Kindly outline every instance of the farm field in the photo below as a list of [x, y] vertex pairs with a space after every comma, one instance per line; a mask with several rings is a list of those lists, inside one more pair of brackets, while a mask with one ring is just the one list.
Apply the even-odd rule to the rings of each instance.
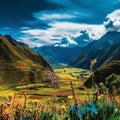
[[79, 89], [82, 87], [84, 89], [83, 85], [84, 81], [83, 79], [78, 78], [78, 74], [82, 71], [82, 69], [74, 68], [65, 68], [63, 69], [56, 69], [54, 70], [57, 76], [58, 75], [60, 78], [60, 88], [50, 88], [46, 85], [49, 84], [45, 82], [45, 83], [43, 82], [35, 84], [31, 84], [22, 86], [9, 86], [1, 85], [0, 88], [0, 97], [5, 98], [3, 97], [8, 97], [10, 95], [15, 95], [19, 100], [19, 96], [22, 96], [24, 92], [25, 93], [27, 94], [28, 99], [36, 99], [41, 101], [45, 101], [53, 98], [54, 97], [67, 97], [68, 95], [72, 95], [71, 87], [70, 82], [71, 80], [73, 83], [74, 87], [76, 91], [76, 93], [80, 99], [83, 99], [84, 95], [84, 94], [88, 91]]
[[[1, 85], [0, 88], [0, 101], [1, 109], [0, 114], [0, 119], [7, 120], [14, 120], [12, 119], [19, 120], [93, 120], [91, 119], [100, 120], [119, 120], [120, 118], [120, 105], [119, 107], [120, 97], [116, 96], [110, 97], [108, 93], [100, 94], [95, 91], [96, 90], [90, 89], [86, 89], [83, 84], [84, 84], [86, 78], [80, 77], [81, 73], [85, 70], [73, 68], [65, 68], [63, 69], [55, 69], [55, 73], [60, 77], [60, 84], [59, 88], [49, 88], [47, 83], [42, 82], [38, 84], [32, 84], [21, 86], [9, 86]], [[90, 75], [90, 71], [86, 71], [85, 74]], [[93, 94], [93, 91], [97, 93], [96, 95]], [[103, 113], [104, 110], [104, 115]], [[107, 116], [110, 115], [109, 117]]]

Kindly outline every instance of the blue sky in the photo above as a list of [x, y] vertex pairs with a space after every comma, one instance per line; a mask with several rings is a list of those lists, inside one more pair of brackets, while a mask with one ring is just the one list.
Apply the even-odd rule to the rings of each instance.
[[[64, 43], [63, 47], [64, 46], [71, 45], [76, 45], [78, 44], [75, 40], [83, 34], [79, 31], [81, 31], [85, 30], [86, 32], [92, 40], [94, 40], [98, 39], [108, 31], [120, 31], [120, 0], [1, 0], [0, 7], [0, 34], [9, 34], [18, 40], [27, 43], [31, 47], [37, 47], [45, 45], [57, 44], [62, 46], [62, 43]], [[64, 37], [66, 43], [62, 41]]]

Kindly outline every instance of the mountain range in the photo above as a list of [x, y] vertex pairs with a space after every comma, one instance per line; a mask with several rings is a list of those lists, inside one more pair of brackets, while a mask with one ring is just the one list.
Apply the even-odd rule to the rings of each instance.
[[71, 60], [69, 64], [70, 66], [74, 67], [78, 67], [88, 69], [90, 69], [90, 61], [94, 59], [96, 59], [96, 62], [93, 69], [96, 69], [102, 65], [103, 65], [110, 62], [114, 60], [120, 60], [120, 32], [119, 32], [111, 31], [113, 32], [108, 32], [98, 40], [94, 40], [94, 41], [90, 43], [81, 50], [78, 55]]
[[[96, 59], [96, 63], [93, 68], [94, 69], [96, 69], [102, 65], [103, 65], [111, 61], [115, 60], [119, 60], [119, 58], [118, 56], [120, 55], [119, 50], [120, 52], [120, 32], [113, 31], [109, 31], [111, 32], [108, 32], [104, 35], [98, 40], [90, 41], [90, 39], [88, 43], [84, 43], [84, 45], [71, 47], [67, 47], [55, 46], [55, 45], [39, 47], [33, 48], [33, 51], [34, 50], [41, 55], [53, 66], [58, 66], [58, 64], [60, 65], [61, 63], [66, 64], [69, 66], [73, 67], [77, 67], [81, 68], [90, 69], [90, 61], [94, 59]], [[84, 38], [84, 37], [89, 39], [88, 35], [85, 35], [85, 31], [80, 34], [84, 34], [83, 36], [79, 37], [76, 38], [78, 42], [80, 40], [79, 44], [80, 43], [82, 44], [84, 40], [81, 39]]]
[[56, 43], [52, 45], [47, 46], [37, 47], [33, 48], [34, 52], [35, 51], [44, 57], [52, 66], [53, 67], [65, 65], [68, 65], [69, 61], [73, 58], [80, 52], [83, 47], [87, 45], [92, 41], [87, 31], [86, 30], [82, 30], [76, 34], [72, 36], [65, 37], [65, 36], [62, 38], [60, 43]]
[[[3, 84], [26, 84], [39, 82], [47, 80], [47, 81], [51, 82], [51, 80], [52, 80], [56, 81], [57, 77], [54, 73], [51, 67], [46, 61], [45, 59], [35, 52], [25, 44], [17, 41], [10, 36], [11, 35], [6, 35], [4, 36], [0, 35], [0, 83]], [[52, 74], [52, 79], [50, 75], [50, 74]]]
[[53, 67], [60, 66], [64, 64], [64, 65], [69, 63], [70, 60], [78, 53], [79, 53], [82, 48], [83, 47], [63, 47], [51, 45], [52, 46], [46, 46], [33, 48], [33, 50], [40, 54], [40, 55], [44, 56], [44, 57]]
[[[52, 62], [56, 62], [56, 64], [62, 62], [67, 64], [72, 67], [84, 68], [85, 69], [90, 69], [90, 67], [91, 61], [95, 60], [95, 62], [92, 70], [94, 70], [93, 74], [90, 77], [85, 83], [85, 86], [89, 87], [92, 86], [92, 80], [94, 80], [94, 82], [98, 84], [102, 81], [105, 85], [106, 80], [105, 82], [106, 77], [110, 76], [113, 72], [114, 73], [118, 75], [120, 74], [120, 32], [113, 31], [109, 31], [98, 40], [91, 41], [91, 42], [87, 44], [82, 47], [77, 47], [79, 48], [73, 47], [60, 47], [50, 46], [38, 48], [35, 48], [38, 53], [40, 53], [48, 59], [48, 61], [51, 60]], [[93, 76], [94, 74], [94, 78]]]
[[[90, 69], [90, 61], [92, 60], [96, 60], [92, 70], [95, 70], [94, 75], [94, 79], [92, 76], [86, 81], [85, 86], [90, 87], [92, 79], [97, 83], [101, 82], [105, 83], [104, 79], [110, 75], [111, 73], [120, 74], [120, 32], [112, 31], [111, 31], [102, 36], [99, 40], [95, 40], [88, 43], [83, 46], [70, 47], [66, 47], [56, 46], [55, 45], [39, 47], [33, 48], [33, 50], [27, 45], [21, 42], [19, 42], [14, 39], [9, 35], [5, 35], [5, 36], [0, 35], [0, 83], [3, 84], [25, 84], [34, 83], [42, 81], [49, 81], [49, 83], [52, 79], [56, 84], [59, 78], [54, 74], [54, 73], [49, 63], [53, 65], [58, 65], [56, 66], [63, 64], [63, 63], [73, 67], [78, 67], [88, 69]], [[45, 57], [41, 57], [41, 56], [41, 55]]]

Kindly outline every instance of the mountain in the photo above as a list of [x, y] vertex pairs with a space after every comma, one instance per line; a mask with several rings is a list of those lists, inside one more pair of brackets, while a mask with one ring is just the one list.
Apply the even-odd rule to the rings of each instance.
[[96, 59], [96, 64], [95, 64], [93, 69], [95, 69], [101, 66], [102, 65], [114, 60], [120, 60], [120, 58], [118, 57], [120, 54], [120, 32], [111, 31], [113, 32], [108, 32], [98, 40], [94, 40], [94, 41], [90, 43], [82, 49], [78, 55], [71, 60], [69, 65], [71, 66], [83, 68], [89, 69], [90, 63], [91, 60]]
[[[58, 79], [56, 75], [54, 74], [52, 69], [50, 66], [43, 57], [42, 57], [36, 53], [25, 44], [20, 42], [18, 42], [9, 35], [5, 35], [5, 36], [0, 35], [0, 83], [3, 84], [26, 84], [39, 82], [47, 80], [47, 81], [51, 82], [53, 78], [48, 76], [50, 76], [51, 73], [54, 78]], [[55, 82], [55, 79], [54, 80]]]
[[82, 30], [80, 31], [78, 36], [73, 36], [72, 38], [77, 44], [77, 45], [81, 47], [81, 46], [85, 46], [89, 44], [91, 41], [91, 39], [88, 32], [86, 30]]
[[[98, 84], [102, 82], [103, 83], [107, 85], [108, 87], [108, 88], [113, 86], [110, 85], [120, 86], [120, 79], [116, 80], [118, 79], [114, 79], [115, 75], [115, 74], [120, 76], [120, 61], [113, 61], [107, 64], [102, 66], [95, 71], [94, 74], [91, 75], [89, 79], [85, 82], [85, 86], [87, 87], [91, 87], [92, 85], [92, 83], [93, 81]], [[120, 56], [119, 57], [120, 59]]]
[[89, 33], [85, 30], [81, 30], [81, 31], [71, 36], [63, 36], [60, 42], [61, 43], [56, 43], [57, 46], [64, 47], [73, 47], [71, 48], [77, 47], [81, 47], [85, 46], [91, 42], [92, 41], [92, 37], [91, 39]]
[[88, 32], [85, 30], [81, 30], [81, 31], [71, 36], [63, 36], [61, 39], [60, 43], [56, 43], [53, 45], [38, 47], [33, 48], [33, 50], [40, 54], [41, 55], [54, 67], [64, 65], [68, 65], [69, 61], [79, 53], [83, 47], [87, 45], [92, 41], [90, 37]]
[[51, 45], [53, 46], [46, 46], [33, 48], [33, 50], [40, 54], [41, 55], [50, 63], [52, 63], [50, 64], [54, 66], [58, 65], [57, 66], [63, 63], [66, 64], [70, 61], [71, 58], [72, 60], [72, 56], [73, 57], [78, 53], [79, 53], [82, 48], [83, 47], [62, 47]]

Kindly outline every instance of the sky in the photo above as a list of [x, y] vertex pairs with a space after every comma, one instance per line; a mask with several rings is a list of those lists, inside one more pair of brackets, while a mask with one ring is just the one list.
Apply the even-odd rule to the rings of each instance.
[[65, 47], [72, 46], [76, 46], [80, 44], [82, 43], [78, 41], [78, 37], [81, 41], [80, 37], [85, 35], [88, 34], [87, 38], [83, 37], [81, 37], [85, 39], [83, 41], [87, 42], [91, 40], [97, 40], [107, 32], [110, 31], [120, 31], [120, 0], [1, 0], [0, 3], [0, 34], [5, 35], [5, 34], [9, 34], [14, 38], [19, 41], [26, 43], [32, 48], [34, 47], [38, 47], [48, 45], [64, 46]]

